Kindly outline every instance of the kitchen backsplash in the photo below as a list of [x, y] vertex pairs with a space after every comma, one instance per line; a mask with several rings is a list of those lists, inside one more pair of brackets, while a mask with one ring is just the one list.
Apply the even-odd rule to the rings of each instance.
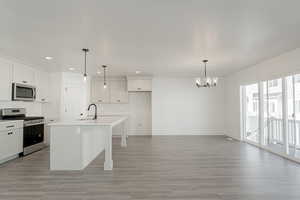
[[41, 116], [42, 114], [42, 107], [41, 103], [35, 102], [30, 102], [12, 101], [0, 101], [0, 109], [5, 108], [25, 108], [28, 116]]

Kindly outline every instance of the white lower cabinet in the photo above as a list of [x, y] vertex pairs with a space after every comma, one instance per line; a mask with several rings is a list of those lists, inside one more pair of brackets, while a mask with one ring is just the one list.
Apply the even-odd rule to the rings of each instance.
[[0, 163], [6, 161], [22, 152], [23, 152], [23, 121], [11, 121], [7, 122], [1, 122], [0, 125]]

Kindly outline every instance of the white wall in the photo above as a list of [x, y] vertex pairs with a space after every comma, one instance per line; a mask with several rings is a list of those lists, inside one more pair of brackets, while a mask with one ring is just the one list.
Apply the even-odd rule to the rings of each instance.
[[225, 119], [226, 129], [226, 134], [236, 139], [240, 139], [240, 90], [240, 86], [243, 85], [254, 83], [265, 80], [269, 80], [281, 77], [295, 73], [300, 72], [300, 48], [290, 51], [278, 56], [264, 61], [260, 63], [226, 77], [226, 115]]
[[225, 105], [224, 83], [221, 78], [219, 85], [215, 88], [197, 88], [193, 79], [194, 78], [182, 78], [156, 77], [153, 79], [152, 102], [152, 131], [153, 135], [209, 135], [224, 134], [224, 107]]

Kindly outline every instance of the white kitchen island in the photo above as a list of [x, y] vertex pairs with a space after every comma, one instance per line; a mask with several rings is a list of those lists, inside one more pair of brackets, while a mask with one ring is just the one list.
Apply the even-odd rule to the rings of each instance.
[[123, 123], [123, 129], [122, 133], [121, 146], [126, 148], [127, 132], [127, 116], [101, 116], [96, 120], [85, 120], [63, 121], [49, 124], [50, 128], [50, 138], [51, 142], [50, 147], [50, 170], [82, 170], [91, 162], [103, 151], [105, 151], [105, 155], [104, 170], [113, 170], [112, 147], [112, 128]]

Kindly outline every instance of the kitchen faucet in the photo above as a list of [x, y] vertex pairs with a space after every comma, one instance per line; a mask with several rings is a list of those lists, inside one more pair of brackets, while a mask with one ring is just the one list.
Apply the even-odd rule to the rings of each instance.
[[97, 105], [95, 104], [90, 104], [88, 107], [88, 111], [89, 111], [91, 106], [94, 106], [95, 107], [95, 111], [94, 118], [92, 119], [96, 120], [97, 118]]

